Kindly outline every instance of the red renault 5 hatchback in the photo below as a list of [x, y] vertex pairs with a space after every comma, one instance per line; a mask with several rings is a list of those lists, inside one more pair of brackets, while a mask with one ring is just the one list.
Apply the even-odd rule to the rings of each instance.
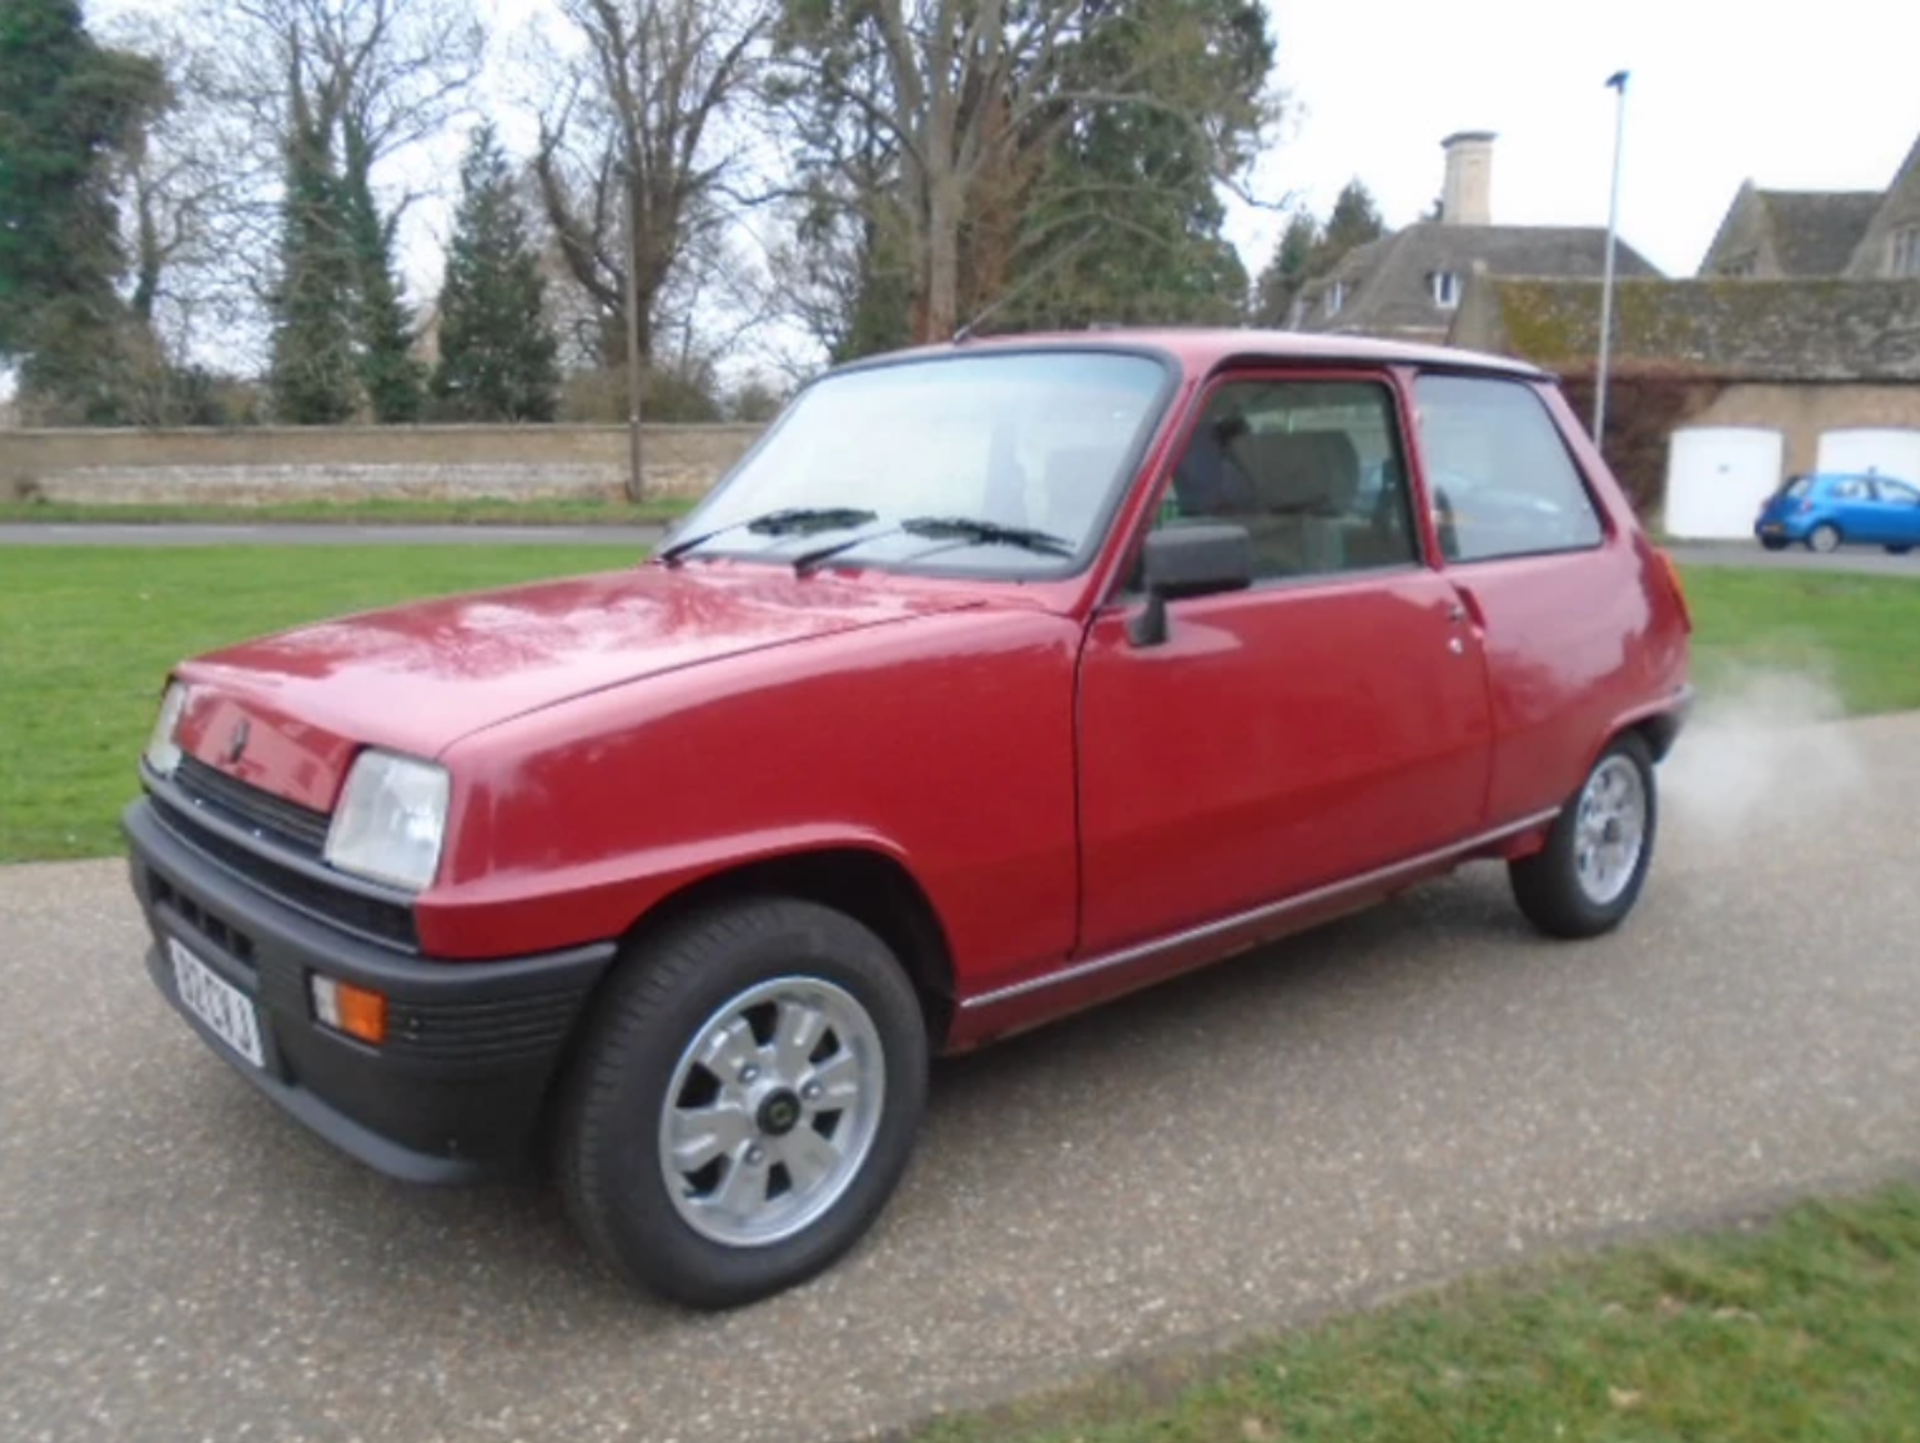
[[815, 381], [651, 560], [627, 569], [328, 621], [183, 662], [169, 680], [125, 825], [156, 985], [216, 1052], [289, 1112], [359, 1160], [399, 1178], [452, 1182], [548, 1154], [587, 1242], [628, 1279], [694, 1305], [730, 1305], [784, 1288], [827, 1266], [867, 1229], [902, 1175], [922, 1112], [929, 1054], [964, 1050], [1384, 898], [1474, 858], [1504, 859], [1520, 909], [1549, 934], [1586, 937], [1619, 924], [1639, 895], [1655, 846], [1656, 772], [1688, 709], [1688, 620], [1680, 588], [1546, 375], [1495, 357], [1338, 339], [1225, 330], [1002, 339], [896, 354]]

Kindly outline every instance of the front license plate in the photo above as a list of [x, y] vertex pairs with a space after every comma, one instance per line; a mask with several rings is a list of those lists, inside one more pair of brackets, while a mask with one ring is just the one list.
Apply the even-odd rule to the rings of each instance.
[[179, 997], [188, 1010], [203, 1021], [225, 1043], [256, 1067], [264, 1067], [264, 1056], [256, 1011], [249, 997], [227, 982], [177, 940], [169, 938], [167, 943]]

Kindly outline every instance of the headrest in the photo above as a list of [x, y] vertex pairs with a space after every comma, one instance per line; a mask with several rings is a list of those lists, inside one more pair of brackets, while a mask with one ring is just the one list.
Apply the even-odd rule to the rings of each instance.
[[1304, 432], [1253, 432], [1234, 444], [1234, 452], [1255, 482], [1263, 508], [1285, 512], [1345, 511], [1350, 505], [1359, 485], [1359, 457], [1350, 437], [1342, 431], [1323, 430]]

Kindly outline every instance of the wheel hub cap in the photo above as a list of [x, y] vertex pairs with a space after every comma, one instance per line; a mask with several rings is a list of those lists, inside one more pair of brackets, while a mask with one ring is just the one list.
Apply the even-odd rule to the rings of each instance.
[[835, 984], [812, 978], [788, 977], [761, 983], [733, 997], [701, 1024], [676, 1063], [662, 1109], [658, 1148], [663, 1181], [679, 1216], [701, 1236], [726, 1246], [764, 1247], [793, 1236], [815, 1222], [841, 1199], [859, 1175], [877, 1135], [884, 1105], [885, 1057], [877, 1026], [860, 1001]]
[[755, 1116], [761, 1132], [771, 1138], [788, 1134], [801, 1119], [801, 1104], [796, 1094], [785, 1088], [776, 1091], [762, 1101]]
[[1636, 873], [1645, 843], [1649, 802], [1641, 772], [1630, 758], [1616, 754], [1605, 759], [1590, 776], [1577, 804], [1575, 862], [1580, 889], [1594, 905], [1607, 906], [1623, 895]]

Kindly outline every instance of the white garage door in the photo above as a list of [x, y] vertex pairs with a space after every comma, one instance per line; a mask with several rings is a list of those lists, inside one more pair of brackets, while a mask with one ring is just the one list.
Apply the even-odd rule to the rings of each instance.
[[1833, 429], [1823, 433], [1819, 443], [1817, 469], [1823, 472], [1864, 474], [1871, 471], [1920, 486], [1920, 429]]
[[1758, 511], [1782, 480], [1783, 439], [1780, 432], [1761, 428], [1701, 427], [1678, 430], [1671, 437], [1664, 517], [1665, 532], [1677, 538], [1718, 539], [1750, 537]]

